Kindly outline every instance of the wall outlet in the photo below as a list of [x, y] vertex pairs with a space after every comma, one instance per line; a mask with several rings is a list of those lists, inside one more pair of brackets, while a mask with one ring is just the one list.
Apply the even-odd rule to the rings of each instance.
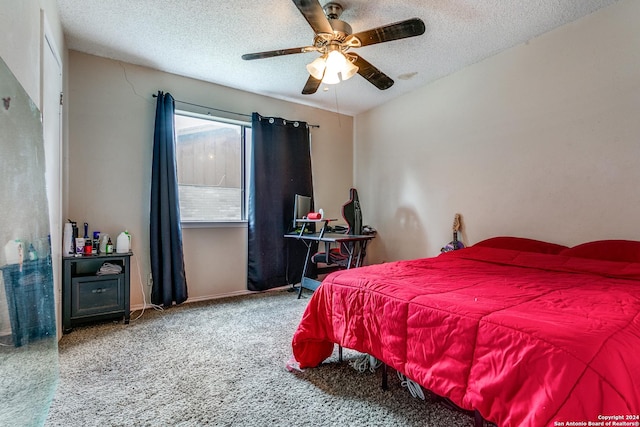
[[148, 287], [152, 287], [153, 283], [153, 279], [152, 274], [150, 271], [148, 275], [147, 285]]

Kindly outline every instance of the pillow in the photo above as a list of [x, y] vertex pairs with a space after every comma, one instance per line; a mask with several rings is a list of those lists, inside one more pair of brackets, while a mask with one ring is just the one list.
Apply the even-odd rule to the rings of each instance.
[[582, 244], [566, 249], [560, 253], [561, 255], [584, 258], [623, 262], [640, 262], [640, 241], [618, 240], [601, 240]]
[[502, 237], [495, 237], [484, 240], [475, 244], [476, 247], [487, 247], [499, 249], [507, 249], [528, 252], [533, 252], [549, 254], [557, 254], [564, 250], [568, 249], [569, 247], [556, 244], [532, 239], [517, 237], [500, 236]]

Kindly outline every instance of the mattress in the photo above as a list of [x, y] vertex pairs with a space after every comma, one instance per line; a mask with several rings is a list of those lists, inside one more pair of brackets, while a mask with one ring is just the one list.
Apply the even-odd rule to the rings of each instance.
[[640, 409], [640, 263], [590, 259], [560, 254], [541, 253], [476, 246], [430, 258], [394, 262], [335, 272], [327, 277], [313, 295], [293, 338], [293, 354], [301, 368], [315, 367], [331, 355], [335, 344], [372, 355], [429, 390], [452, 401], [463, 409], [478, 410], [484, 418], [501, 426], [579, 425], [614, 420], [636, 422]]

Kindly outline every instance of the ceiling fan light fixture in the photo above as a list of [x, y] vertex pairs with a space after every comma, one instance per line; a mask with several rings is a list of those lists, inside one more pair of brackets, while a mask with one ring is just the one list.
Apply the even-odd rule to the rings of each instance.
[[357, 73], [358, 69], [343, 53], [337, 50], [332, 50], [329, 53], [318, 58], [311, 63], [307, 65], [307, 69], [312, 76], [326, 84], [336, 84], [352, 77]]
[[332, 50], [327, 54], [326, 63], [327, 68], [331, 73], [335, 72], [336, 73], [341, 71], [348, 61], [344, 55], [340, 51], [336, 50]]
[[358, 72], [359, 68], [358, 66], [354, 65], [352, 61], [347, 58], [346, 62], [341, 72], [342, 78], [344, 80], [346, 80], [352, 77]]
[[322, 83], [329, 84], [336, 84], [340, 82], [340, 78], [338, 72], [335, 72], [335, 70], [330, 70], [327, 66], [324, 76], [322, 80]]
[[325, 58], [326, 60], [326, 55], [317, 58], [312, 62], [306, 65], [307, 70], [315, 79], [322, 80], [325, 73], [326, 63]]

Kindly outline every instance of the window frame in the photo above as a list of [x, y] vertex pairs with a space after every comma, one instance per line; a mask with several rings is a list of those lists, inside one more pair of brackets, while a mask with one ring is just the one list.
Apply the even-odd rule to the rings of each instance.
[[248, 195], [247, 186], [249, 181], [248, 176], [249, 167], [248, 163], [250, 147], [247, 138], [247, 130], [252, 133], [252, 126], [250, 121], [237, 120], [216, 116], [209, 114], [204, 114], [186, 110], [176, 109], [174, 112], [174, 116], [178, 115], [183, 116], [217, 122], [241, 126], [241, 147], [240, 151], [241, 183], [241, 220], [203, 221], [186, 221], [181, 219], [181, 224], [182, 228], [231, 228], [236, 227], [247, 228], [247, 215]]

